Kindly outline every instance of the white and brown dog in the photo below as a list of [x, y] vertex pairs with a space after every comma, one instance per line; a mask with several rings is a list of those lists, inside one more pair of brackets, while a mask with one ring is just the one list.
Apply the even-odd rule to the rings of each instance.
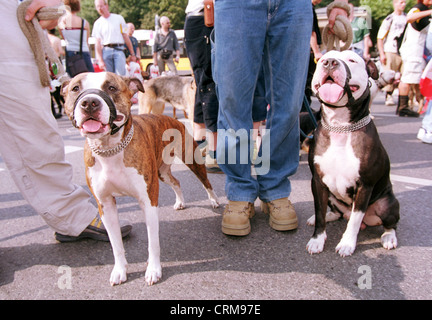
[[[370, 97], [369, 78], [378, 79], [378, 73], [372, 61], [368, 64], [359, 56], [351, 51], [329, 51], [319, 61], [312, 82], [312, 88], [321, 103], [322, 118], [315, 132], [309, 151], [309, 165], [312, 172], [312, 189], [315, 207], [315, 215], [308, 220], [308, 224], [316, 226], [313, 236], [307, 245], [308, 252], [312, 254], [323, 251], [326, 235], [326, 222], [336, 220], [342, 215], [349, 220], [346, 230], [335, 250], [342, 256], [349, 256], [355, 251], [359, 229], [367, 225], [372, 226], [383, 225], [385, 230], [380, 239], [384, 248], [389, 249], [397, 247], [396, 228], [399, 217], [399, 204], [393, 193], [389, 175], [390, 169], [389, 158], [379, 138], [377, 130], [369, 114], [369, 103]], [[327, 205], [332, 210], [327, 212]]]
[[[171, 186], [176, 195], [175, 209], [184, 209], [184, 201], [178, 180], [172, 176], [169, 161], [165, 161], [164, 153], [171, 142], [163, 136], [165, 131], [174, 130], [180, 134], [180, 148], [175, 148], [167, 154], [175, 153], [184, 163], [188, 151], [184, 148], [188, 133], [182, 123], [164, 115], [131, 115], [131, 98], [136, 91], [144, 91], [141, 82], [137, 79], [123, 78], [112, 73], [84, 73], [77, 76], [68, 83], [64, 84], [63, 91], [66, 97], [65, 110], [75, 126], [86, 139], [84, 151], [87, 183], [97, 201], [101, 217], [109, 236], [115, 259], [115, 263], [110, 279], [111, 286], [127, 281], [126, 269], [127, 263], [120, 231], [119, 220], [115, 200], [115, 196], [131, 196], [136, 198], [145, 214], [149, 243], [148, 248], [149, 254], [145, 280], [150, 285], [156, 283], [161, 277], [158, 211], [159, 179]], [[191, 163], [186, 163], [202, 183], [208, 194], [212, 207], [218, 207], [218, 200], [207, 177], [205, 166], [196, 162], [193, 156]], [[191, 149], [195, 150], [197, 146], [189, 136]]]
[[165, 103], [170, 103], [173, 107], [173, 117], [176, 118], [176, 109], [184, 112], [185, 117], [193, 122], [196, 87], [196, 85], [193, 77], [169, 76], [162, 76], [148, 80], [144, 83], [145, 93], [138, 93], [139, 107], [139, 114], [151, 113], [158, 114], [164, 113]]

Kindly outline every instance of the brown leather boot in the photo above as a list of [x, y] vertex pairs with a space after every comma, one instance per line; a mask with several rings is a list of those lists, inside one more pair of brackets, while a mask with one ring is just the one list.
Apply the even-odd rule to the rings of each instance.
[[222, 231], [224, 234], [238, 236], [244, 236], [249, 234], [251, 230], [250, 222], [249, 219], [253, 217], [255, 213], [254, 208], [254, 204], [249, 202], [237, 201], [228, 201], [228, 202], [223, 213], [222, 224]]
[[293, 230], [298, 227], [298, 220], [293, 206], [290, 201], [286, 198], [282, 198], [267, 202], [261, 202], [261, 208], [263, 212], [270, 215], [269, 219], [269, 223], [272, 228], [278, 231], [284, 231]]

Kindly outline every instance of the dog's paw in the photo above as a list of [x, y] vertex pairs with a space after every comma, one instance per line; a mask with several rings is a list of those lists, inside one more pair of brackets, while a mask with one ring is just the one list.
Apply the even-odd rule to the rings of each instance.
[[307, 220], [306, 224], [310, 226], [314, 226], [315, 224], [315, 215], [313, 215]]
[[324, 232], [320, 234], [315, 238], [311, 238], [308, 243], [306, 247], [307, 251], [311, 254], [315, 254], [319, 253], [323, 251], [325, 242], [327, 237], [326, 234], [325, 230]]
[[180, 201], [176, 201], [176, 202], [173, 207], [176, 210], [181, 210], [185, 209], [185, 205], [184, 202]]
[[397, 242], [396, 233], [394, 229], [388, 229], [382, 234], [381, 238], [381, 242], [383, 247], [388, 250], [395, 249], [397, 246]]
[[114, 266], [113, 270], [112, 270], [110, 278], [110, 282], [111, 286], [118, 285], [127, 281], [127, 276], [126, 267], [116, 266]]
[[154, 284], [160, 280], [162, 276], [162, 269], [160, 265], [159, 266], [153, 265], [148, 264], [147, 267], [145, 275], [145, 279], [146, 283], [150, 286]]
[[219, 203], [217, 199], [210, 199], [211, 204], [213, 209], [215, 209], [219, 207]]
[[351, 239], [347, 237], [342, 237], [341, 241], [339, 243], [336, 247], [335, 251], [339, 253], [341, 255], [340, 256], [344, 257], [352, 255], [354, 253], [356, 246], [356, 239]]

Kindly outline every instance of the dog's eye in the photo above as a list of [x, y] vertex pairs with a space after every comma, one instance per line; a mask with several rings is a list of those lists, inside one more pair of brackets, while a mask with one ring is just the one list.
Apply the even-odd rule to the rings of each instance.
[[352, 59], [349, 59], [349, 62], [353, 63], [357, 63], [358, 62]]
[[118, 91], [117, 90], [117, 88], [113, 86], [110, 86], [108, 87], [109, 91], [114, 92]]
[[78, 92], [79, 90], [79, 86], [78, 85], [74, 87], [73, 87], [71, 91], [74, 92]]

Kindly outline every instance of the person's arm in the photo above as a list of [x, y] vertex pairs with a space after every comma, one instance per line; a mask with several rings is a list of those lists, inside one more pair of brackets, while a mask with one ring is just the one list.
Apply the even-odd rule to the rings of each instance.
[[370, 59], [370, 47], [373, 45], [371, 40], [369, 34], [364, 37], [364, 47], [363, 58], [367, 60]]
[[432, 13], [432, 8], [431, 10], [419, 11], [413, 12], [408, 14], [407, 17], [407, 23], [412, 23], [423, 18], [430, 16]]
[[86, 20], [85, 23], [84, 28], [87, 32], [87, 39], [86, 39], [89, 49], [90, 47], [89, 43], [90, 33], [90, 25]]
[[122, 34], [125, 44], [127, 47], [130, 53], [131, 59], [132, 61], [136, 62], [136, 57], [135, 53], [133, 49], [133, 46], [128, 35], [129, 34], [123, 33]]
[[178, 63], [180, 59], [180, 48], [179, 44], [178, 39], [174, 31], [172, 31], [174, 35], [174, 48], [176, 52], [176, 56], [174, 60]]
[[317, 41], [317, 36], [316, 32], [312, 32], [312, 34], [310, 42], [310, 46], [313, 52], [315, 61], [317, 61], [321, 58], [323, 54], [321, 53], [320, 48]]
[[377, 39], [377, 45], [380, 57], [380, 62], [381, 60], [382, 65], [386, 65], [386, 56], [384, 50], [384, 43], [383, 39]]
[[102, 45], [101, 40], [100, 38], [96, 38], [95, 47], [96, 58], [98, 62], [99, 68], [103, 70], [105, 70], [106, 69], [104, 59], [103, 61]]

